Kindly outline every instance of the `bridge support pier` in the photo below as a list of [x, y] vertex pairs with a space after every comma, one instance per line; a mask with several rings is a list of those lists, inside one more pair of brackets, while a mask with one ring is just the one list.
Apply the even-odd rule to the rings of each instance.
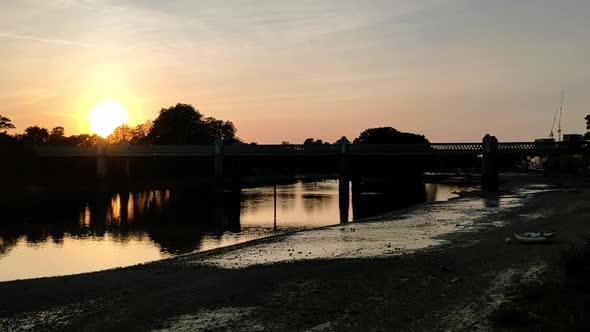
[[499, 167], [497, 158], [498, 142], [495, 136], [486, 135], [483, 139], [483, 151], [482, 166], [481, 185], [482, 191], [497, 191], [499, 188]]
[[339, 142], [340, 147], [339, 176], [339, 200], [340, 222], [343, 223], [347, 223], [349, 218], [350, 196], [350, 141], [347, 140], [346, 137], [342, 137]]
[[106, 154], [106, 144], [100, 142], [97, 146], [96, 168], [96, 172], [97, 178], [102, 179], [106, 178], [108, 175], [108, 162]]

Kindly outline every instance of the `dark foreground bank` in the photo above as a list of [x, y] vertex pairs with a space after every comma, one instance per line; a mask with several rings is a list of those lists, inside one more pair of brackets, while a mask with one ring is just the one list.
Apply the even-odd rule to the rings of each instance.
[[[569, 183], [559, 191], [552, 191], [536, 195], [520, 207], [486, 217], [503, 221], [504, 226], [457, 232], [447, 235], [448, 244], [404, 255], [382, 255], [377, 258], [316, 259], [235, 269], [226, 269], [198, 264], [202, 254], [121, 269], [80, 275], [0, 283], [0, 330], [30, 330], [34, 331], [59, 330], [116, 330], [135, 331], [158, 330], [302, 330], [325, 331], [337, 330], [460, 331], [495, 329], [489, 317], [502, 303], [510, 302], [510, 290], [527, 283], [543, 283], [546, 278], [557, 275], [554, 266], [561, 252], [573, 243], [581, 243], [590, 231], [590, 207], [586, 204], [590, 198], [590, 188]], [[548, 245], [505, 244], [505, 239], [515, 231], [551, 229], [559, 232], [558, 241]], [[544, 328], [541, 317], [535, 324], [539, 330]], [[185, 264], [188, 259], [195, 264]]]

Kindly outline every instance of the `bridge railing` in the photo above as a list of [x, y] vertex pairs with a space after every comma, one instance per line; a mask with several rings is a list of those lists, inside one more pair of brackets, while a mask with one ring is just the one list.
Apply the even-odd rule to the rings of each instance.
[[471, 152], [475, 154], [481, 154], [483, 150], [483, 143], [431, 143], [430, 145], [434, 151], [439, 152]]
[[433, 143], [429, 144], [372, 144], [352, 145], [351, 148], [352, 153], [361, 155], [376, 154], [405, 155], [409, 155], [416, 154], [420, 155], [429, 154], [473, 154], [477, 155], [482, 153], [482, 143]]
[[429, 144], [352, 144], [351, 147], [351, 153], [354, 155], [368, 155], [391, 154], [420, 154], [431, 153], [433, 149]]
[[39, 146], [34, 148], [34, 152], [39, 156], [46, 157], [61, 157], [68, 156], [77, 157], [92, 156], [96, 156], [98, 152], [97, 146], [86, 147], [88, 146], [73, 147], [51, 146]]
[[[49, 146], [35, 147], [34, 150], [37, 155], [43, 157], [72, 157], [95, 156], [100, 153], [105, 155], [114, 156], [209, 156], [215, 155], [215, 145], [146, 146], [123, 145], [108, 145], [102, 148], [94, 147], [69, 147]], [[425, 144], [350, 144], [348, 150], [353, 155], [442, 155], [446, 154], [479, 155], [483, 153], [483, 143], [432, 143]], [[307, 156], [336, 155], [341, 153], [341, 147], [338, 143], [333, 145], [226, 145], [220, 150], [222, 154], [228, 156]], [[565, 143], [527, 142], [504, 142], [498, 144], [497, 153], [502, 154], [525, 154], [565, 152], [583, 151], [583, 145], [574, 145]]]
[[498, 153], [503, 154], [511, 154], [534, 153], [548, 153], [566, 150], [568, 150], [572, 147], [561, 145], [555, 142], [504, 142], [499, 144], [498, 145]]
[[210, 145], [188, 145], [166, 146], [139, 146], [111, 145], [106, 148], [105, 154], [115, 156], [204, 156], [213, 155], [214, 147]]

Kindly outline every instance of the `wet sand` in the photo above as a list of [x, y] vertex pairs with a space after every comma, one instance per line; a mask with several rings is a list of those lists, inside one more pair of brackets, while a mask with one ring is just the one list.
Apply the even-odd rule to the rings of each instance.
[[[532, 184], [544, 179], [512, 178], [503, 186], [509, 189], [497, 194], [468, 194], [456, 200], [417, 207], [364, 222], [274, 237], [232, 247], [126, 268], [80, 275], [0, 283], [0, 330], [124, 330], [128, 331], [263, 330], [300, 330], [321, 331], [342, 330], [455, 331], [490, 330], [485, 316], [503, 300], [504, 292], [516, 283], [542, 280], [551, 261], [556, 259], [561, 249], [582, 241], [590, 231], [589, 189], [574, 180], [553, 181], [554, 190]], [[559, 231], [557, 242], [549, 245], [506, 244], [504, 240], [516, 231], [550, 229]]]

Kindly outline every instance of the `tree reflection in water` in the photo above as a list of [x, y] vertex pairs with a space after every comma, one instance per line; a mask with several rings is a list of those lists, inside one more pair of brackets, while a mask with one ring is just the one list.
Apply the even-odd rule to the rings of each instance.
[[147, 238], [157, 244], [162, 252], [173, 255], [199, 250], [204, 233], [218, 238], [225, 232], [240, 232], [239, 216], [240, 198], [232, 194], [212, 195], [204, 195], [185, 190], [154, 190], [134, 193], [102, 193], [87, 197], [64, 194], [61, 198], [42, 196], [30, 199], [24, 204], [3, 206], [3, 221], [0, 225], [0, 255], [6, 255], [21, 237], [25, 237], [28, 244], [49, 242], [61, 244], [65, 236], [78, 239], [91, 238], [103, 238], [108, 235], [110, 240], [123, 244], [133, 240], [143, 240]]

